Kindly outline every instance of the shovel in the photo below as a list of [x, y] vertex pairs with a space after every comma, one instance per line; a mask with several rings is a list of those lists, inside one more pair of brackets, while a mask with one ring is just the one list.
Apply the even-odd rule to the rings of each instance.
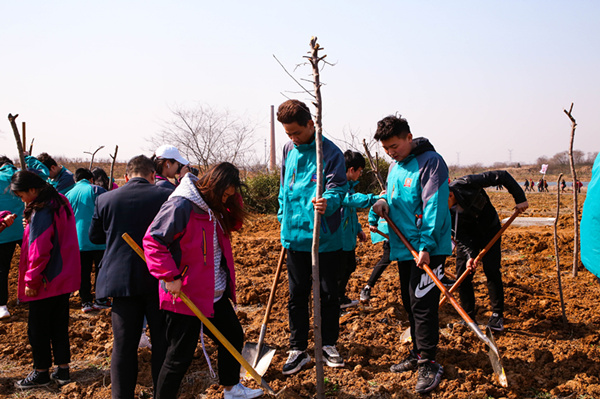
[[[180, 297], [182, 300], [192, 311], [209, 329], [242, 366], [246, 368], [257, 383], [267, 390], [270, 394], [275, 394], [266, 381], [255, 371], [235, 348], [220, 332], [202, 313], [193, 302], [189, 299], [185, 293], [180, 292]], [[121, 236], [141, 258], [146, 261], [143, 251], [137, 243], [131, 237], [128, 233], [125, 233]]]
[[[265, 315], [262, 322], [258, 343], [245, 343], [242, 351], [242, 355], [255, 369], [258, 374], [262, 376], [268, 368], [275, 353], [276, 349], [267, 345], [263, 344], [267, 329], [267, 325], [274, 300], [276, 289], [282, 268], [286, 253], [286, 249], [282, 247], [270, 293]], [[243, 377], [247, 377], [248, 373], [244, 367], [241, 367], [240, 374]]]
[[[487, 336], [479, 329], [477, 325], [468, 315], [434, 273], [428, 265], [424, 264], [423, 269], [441, 291], [447, 298], [463, 319], [467, 325], [477, 336], [481, 340], [488, 346], [488, 354], [498, 381], [502, 387], [508, 387], [508, 382], [501, 361], [498, 349], [493, 339], [488, 338], [492, 333], [488, 326]], [[387, 214], [382, 215], [388, 224], [411, 253], [415, 259], [418, 259], [418, 254], [407, 239], [403, 235], [395, 224], [391, 220]]]

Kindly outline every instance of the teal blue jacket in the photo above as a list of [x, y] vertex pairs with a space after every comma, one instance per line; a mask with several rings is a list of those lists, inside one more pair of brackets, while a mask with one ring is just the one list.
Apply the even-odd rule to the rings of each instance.
[[[448, 204], [449, 189], [448, 184], [448, 169], [444, 160], [435, 150], [428, 140], [423, 138], [414, 139], [416, 146], [409, 156], [400, 162], [393, 162], [390, 167], [387, 180], [387, 191], [385, 197], [390, 209], [389, 216], [412, 245], [417, 252], [426, 251], [432, 256], [439, 255], [448, 255], [452, 254], [451, 239], [451, 220]], [[390, 259], [401, 261], [414, 259], [410, 252], [393, 232], [390, 235]]]
[[[376, 214], [372, 208], [371, 208], [368, 215], [368, 221], [370, 226], [377, 226], [378, 230], [385, 234], [389, 235], [389, 229], [387, 221]], [[371, 236], [371, 240], [373, 244], [387, 240], [385, 237], [377, 233], [372, 232], [370, 236]]]
[[[314, 208], [311, 200], [316, 197], [317, 182], [316, 173], [316, 145], [314, 139], [311, 143], [296, 146], [290, 141], [284, 146], [280, 180], [278, 219], [281, 225], [281, 241], [284, 248], [297, 251], [310, 252], [312, 248], [312, 244], [314, 220]], [[323, 159], [324, 191], [322, 197], [327, 200], [327, 208], [321, 219], [321, 228], [319, 236], [319, 252], [329, 252], [342, 250], [341, 208], [342, 201], [348, 189], [344, 157], [340, 149], [329, 140], [323, 137]]]
[[350, 181], [348, 185], [349, 189], [342, 202], [342, 221], [343, 249], [345, 251], [353, 251], [356, 247], [357, 235], [362, 229], [357, 216], [356, 208], [367, 208], [374, 204], [380, 196], [373, 194], [368, 194], [356, 193], [354, 188], [358, 183], [358, 181]]
[[[0, 234], [0, 244], [17, 241], [23, 239], [24, 229], [21, 220], [23, 216], [24, 206], [23, 201], [10, 190], [11, 177], [19, 170], [14, 165], [7, 163], [0, 168], [0, 211], [6, 210], [18, 216], [14, 223]], [[36, 158], [26, 155], [25, 160], [28, 169], [39, 174], [44, 179], [48, 179], [48, 169], [40, 162]]]
[[101, 194], [106, 192], [105, 188], [91, 184], [87, 179], [82, 179], [73, 186], [65, 195], [72, 207], [75, 218], [79, 247], [80, 251], [105, 250], [105, 244], [93, 244], [89, 238], [89, 230], [94, 212], [96, 198]]
[[54, 179], [50, 178], [48, 180], [49, 183], [53, 185], [58, 192], [64, 195], [70, 191], [75, 185], [75, 181], [73, 173], [71, 172], [63, 166], [61, 166], [61, 170], [57, 176]]
[[584, 203], [580, 229], [581, 235], [581, 260], [585, 267], [592, 273], [600, 278], [600, 242], [597, 235], [600, 231], [600, 155], [598, 155], [595, 160], [592, 170], [592, 175], [590, 183], [588, 184], [586, 198]]

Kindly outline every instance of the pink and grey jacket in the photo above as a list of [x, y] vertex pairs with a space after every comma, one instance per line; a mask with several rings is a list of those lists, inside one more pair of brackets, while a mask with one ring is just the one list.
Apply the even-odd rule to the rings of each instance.
[[[43, 299], [73, 292], [80, 288], [81, 270], [78, 240], [74, 215], [65, 197], [66, 206], [70, 208], [70, 216], [62, 206], [57, 214], [49, 208], [44, 208], [32, 213], [29, 224], [25, 228], [23, 238], [19, 267], [18, 290], [18, 299], [23, 302]], [[25, 286], [38, 291], [38, 295], [34, 297], [25, 296]]]
[[[235, 272], [230, 239], [224, 232], [216, 218], [197, 191], [193, 184], [196, 177], [189, 172], [162, 207], [147, 231], [143, 240], [144, 252], [150, 273], [159, 280], [173, 281], [175, 277], [181, 276], [182, 290], [207, 318], [214, 318], [215, 278], [215, 254], [221, 253], [220, 266], [225, 273], [227, 282], [224, 294], [228, 296], [235, 304]], [[165, 291], [161, 284], [159, 291], [161, 309], [193, 316], [192, 311], [178, 298], [174, 304], [171, 294]], [[215, 247], [215, 233], [217, 243], [221, 250]]]

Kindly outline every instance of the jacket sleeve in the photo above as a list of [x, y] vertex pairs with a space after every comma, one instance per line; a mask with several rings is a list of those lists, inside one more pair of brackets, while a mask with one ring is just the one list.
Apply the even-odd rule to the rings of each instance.
[[442, 226], [449, 216], [448, 201], [449, 192], [448, 181], [448, 170], [446, 165], [442, 158], [438, 155], [428, 159], [423, 167], [421, 175], [421, 198], [423, 206], [423, 210], [420, 232], [420, 239], [418, 251], [422, 251], [433, 252], [437, 247], [437, 232], [441, 231]]
[[501, 185], [507, 188], [507, 189], [514, 199], [517, 204], [527, 200], [524, 192], [519, 184], [507, 171], [501, 170], [494, 171], [490, 171], [479, 174], [465, 176], [467, 184], [481, 188], [497, 186]]
[[282, 223], [283, 217], [284, 189], [285, 178], [286, 164], [287, 155], [289, 151], [287, 144], [283, 149], [282, 163], [280, 173], [280, 185], [278, 197], [279, 208], [277, 213], [277, 217], [280, 224]]
[[42, 287], [44, 283], [44, 276], [43, 274], [50, 259], [53, 247], [53, 240], [55, 232], [53, 226], [53, 213], [46, 209], [43, 209], [34, 213], [30, 219], [29, 228], [29, 245], [27, 257], [27, 268], [24, 278], [25, 285], [31, 288], [39, 291]]
[[337, 147], [333, 146], [333, 148], [329, 148], [326, 154], [324, 152], [325, 165], [324, 163], [325, 185], [322, 197], [327, 200], [327, 207], [324, 216], [330, 216], [336, 212], [341, 206], [344, 198], [348, 190], [348, 186], [345, 167], [345, 161], [342, 153]]
[[104, 229], [102, 214], [104, 209], [99, 205], [98, 196], [95, 200], [94, 212], [92, 218], [88, 234], [90, 241], [94, 244], [106, 244], [106, 233]]
[[169, 200], [163, 204], [159, 212], [149, 227], [143, 240], [143, 246], [148, 268], [151, 274], [159, 280], [172, 281], [174, 277], [180, 273], [178, 267], [169, 250], [169, 246], [182, 235], [184, 234], [192, 209], [190, 201], [181, 199]]
[[379, 215], [377, 215], [373, 209], [372, 207], [369, 211], [368, 216], [368, 221], [369, 225], [373, 226], [377, 226], [380, 218]]
[[367, 208], [371, 206], [379, 199], [378, 195], [374, 194], [352, 193], [354, 194], [347, 193], [342, 202], [342, 206], [346, 207], [361, 208]]

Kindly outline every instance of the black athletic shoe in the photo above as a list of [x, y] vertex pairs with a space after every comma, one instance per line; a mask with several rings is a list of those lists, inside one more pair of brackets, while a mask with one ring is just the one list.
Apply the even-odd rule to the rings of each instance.
[[438, 363], [426, 360], [425, 361], [421, 360], [418, 365], [418, 376], [417, 383], [415, 389], [417, 393], [426, 393], [431, 391], [436, 388], [439, 384], [443, 373], [443, 367]]
[[327, 366], [332, 367], [344, 367], [344, 360], [339, 354], [335, 347], [336, 346], [327, 345], [323, 347], [323, 357], [325, 362]]
[[19, 381], [15, 382], [15, 387], [21, 389], [28, 389], [46, 386], [50, 384], [50, 377], [48, 371], [42, 372], [38, 372], [37, 370], [33, 370], [27, 377]]
[[371, 287], [367, 285], [361, 290], [360, 295], [360, 301], [363, 302], [367, 302], [370, 300], [371, 296]]
[[51, 375], [51, 379], [55, 381], [58, 385], [58, 386], [62, 386], [67, 384], [71, 382], [69, 368], [62, 368], [58, 367]]
[[419, 358], [414, 352], [415, 351], [410, 350], [408, 355], [401, 363], [395, 364], [390, 367], [390, 371], [397, 373], [401, 373], [409, 371], [416, 370], [418, 366], [418, 362]]
[[504, 331], [504, 322], [503, 318], [500, 314], [496, 313], [493, 313], [488, 322], [488, 326], [491, 330], [495, 331], [500, 332]]
[[282, 372], [285, 375], [289, 375], [297, 372], [312, 359], [310, 357], [305, 351], [295, 350], [290, 350], [288, 358], [286, 362], [283, 367]]
[[340, 309], [344, 309], [350, 307], [358, 305], [359, 301], [355, 300], [351, 300], [349, 297], [345, 296], [341, 298], [340, 299]]
[[456, 280], [453, 280], [444, 275], [440, 280], [444, 286], [448, 289], [450, 289], [456, 282]]

